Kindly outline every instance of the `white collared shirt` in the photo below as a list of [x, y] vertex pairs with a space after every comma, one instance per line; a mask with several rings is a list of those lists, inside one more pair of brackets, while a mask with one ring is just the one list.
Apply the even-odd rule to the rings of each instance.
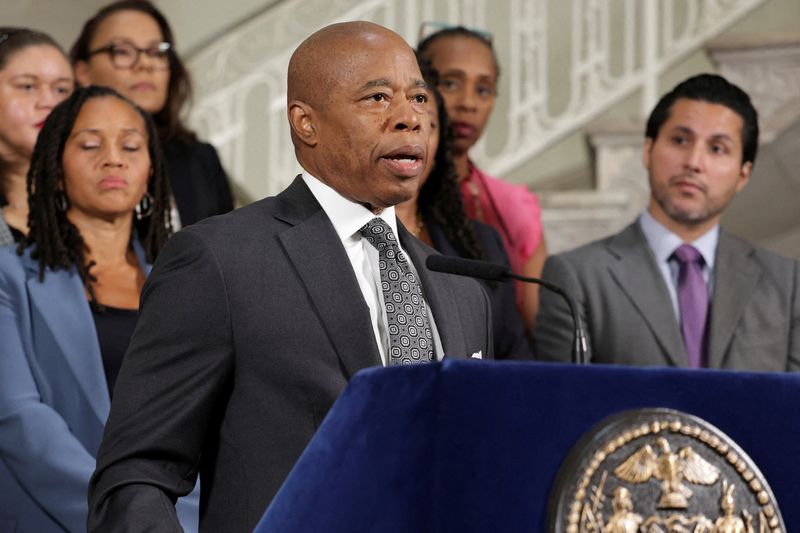
[[[679, 269], [678, 261], [670, 258], [676, 248], [684, 244], [682, 239], [653, 218], [646, 208], [639, 218], [639, 224], [654, 255], [669, 292], [675, 315], [680, 324], [680, 313], [677, 293]], [[709, 293], [709, 301], [713, 298], [714, 265], [719, 237], [719, 225], [717, 225], [694, 241], [689, 244], [696, 248], [702, 256], [704, 261], [702, 271]]]
[[[343, 245], [349, 259], [365, 301], [369, 309], [373, 330], [383, 365], [387, 365], [387, 354], [389, 344], [388, 325], [381, 287], [379, 264], [379, 255], [377, 249], [360, 236], [359, 229], [377, 216], [384, 220], [391, 228], [397, 239], [400, 249], [407, 259], [412, 270], [419, 280], [418, 271], [411, 258], [399, 242], [395, 210], [393, 206], [385, 209], [377, 215], [365, 207], [342, 196], [332, 188], [307, 172], [302, 172], [302, 178], [330, 220]], [[440, 337], [428, 302], [425, 300], [428, 317], [430, 323], [436, 358], [440, 361], [444, 356]]]

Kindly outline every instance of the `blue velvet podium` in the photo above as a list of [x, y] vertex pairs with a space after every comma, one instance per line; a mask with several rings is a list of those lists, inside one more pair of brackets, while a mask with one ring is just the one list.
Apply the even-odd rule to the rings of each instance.
[[669, 407], [702, 417], [735, 440], [756, 463], [772, 487], [788, 531], [800, 530], [800, 375], [740, 373], [704, 370], [652, 369], [594, 366], [578, 367], [552, 364], [464, 361], [396, 368], [375, 368], [358, 373], [339, 398], [256, 528], [257, 533], [328, 532], [546, 532], [548, 495], [560, 465], [578, 439], [601, 420], [617, 412], [644, 407]]

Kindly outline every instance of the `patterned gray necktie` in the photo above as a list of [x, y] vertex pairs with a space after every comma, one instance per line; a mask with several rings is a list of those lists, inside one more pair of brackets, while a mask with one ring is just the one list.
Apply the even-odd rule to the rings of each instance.
[[398, 246], [397, 240], [389, 225], [380, 218], [376, 217], [359, 229], [359, 234], [378, 250], [381, 285], [387, 318], [389, 335], [388, 364], [393, 365], [432, 361], [433, 349], [432, 335], [421, 287], [405, 256]]

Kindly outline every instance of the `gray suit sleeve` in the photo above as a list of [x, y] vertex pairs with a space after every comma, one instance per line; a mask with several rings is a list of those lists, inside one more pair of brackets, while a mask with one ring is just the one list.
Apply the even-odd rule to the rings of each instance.
[[[543, 288], [540, 292], [540, 306], [533, 333], [534, 351], [537, 360], [555, 362], [571, 362], [572, 358], [574, 325], [567, 304], [561, 296]], [[553, 255], [546, 260], [541, 278], [557, 285], [573, 298], [584, 325], [587, 326], [583, 291], [575, 270], [569, 262], [562, 255]], [[588, 356], [591, 361], [591, 343], [586, 330], [589, 351]]]
[[787, 370], [795, 372], [800, 371], [800, 262], [796, 261], [794, 263], [792, 295], [792, 307], [789, 328], [790, 326], [790, 335], [788, 351], [788, 355]]
[[190, 229], [175, 234], [162, 251], [143, 290], [140, 317], [117, 381], [112, 407], [98, 456], [97, 468], [89, 487], [89, 531], [115, 532], [154, 531], [181, 531], [174, 505], [176, 498], [188, 494], [194, 486], [203, 444], [224, 407], [232, 378], [233, 356], [228, 299], [222, 272], [215, 256]]

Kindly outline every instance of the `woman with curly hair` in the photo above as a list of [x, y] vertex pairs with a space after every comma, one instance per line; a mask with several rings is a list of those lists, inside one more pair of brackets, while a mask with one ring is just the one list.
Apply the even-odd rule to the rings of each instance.
[[47, 116], [55, 106], [69, 96], [74, 87], [72, 70], [62, 49], [50, 36], [32, 29], [16, 27], [0, 27], [0, 210], [0, 245], [9, 244], [22, 239], [27, 231], [28, 206], [25, 182], [31, 156], [39, 132]]
[[[429, 87], [429, 108], [432, 132], [428, 147], [428, 158], [418, 193], [415, 197], [396, 206], [396, 212], [405, 227], [415, 236], [443, 254], [471, 259], [481, 259], [508, 265], [508, 258], [499, 235], [493, 228], [467, 218], [458, 184], [457, 172], [452, 158], [453, 134], [441, 95], [437, 89], [437, 74], [426, 61], [419, 59], [420, 67], [424, 78]], [[495, 359], [532, 359], [531, 346], [525, 334], [522, 320], [516, 308], [513, 285], [505, 283], [483, 283], [492, 306], [494, 353]]]
[[[4, 495], [0, 518], [17, 525], [15, 531], [85, 531], [88, 510], [87, 492], [117, 376], [138, 315], [139, 297], [148, 271], [170, 234], [168, 185], [155, 126], [149, 115], [111, 89], [91, 87], [80, 89], [54, 109], [43, 125], [33, 152], [27, 182], [29, 205], [28, 233], [18, 246], [0, 247], [0, 338], [4, 339], [0, 370], [0, 492]], [[190, 518], [187, 527], [196, 529], [197, 501], [184, 504], [181, 514]]]

